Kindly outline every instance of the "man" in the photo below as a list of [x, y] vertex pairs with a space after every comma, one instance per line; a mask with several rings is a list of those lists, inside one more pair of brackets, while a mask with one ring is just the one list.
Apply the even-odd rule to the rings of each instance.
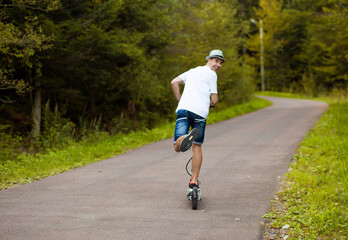
[[[192, 177], [188, 186], [191, 188], [198, 185], [198, 176], [201, 168], [202, 160], [202, 151], [201, 146], [204, 140], [206, 121], [210, 107], [214, 107], [218, 103], [217, 86], [217, 76], [216, 72], [221, 68], [222, 64], [226, 61], [221, 50], [212, 50], [206, 58], [207, 62], [205, 66], [199, 66], [184, 73], [173, 79], [171, 83], [172, 89], [175, 96], [179, 103], [176, 110], [177, 116], [174, 140], [174, 148], [176, 152], [182, 152], [186, 151], [192, 146], [193, 151], [192, 166]], [[182, 96], [180, 92], [180, 84], [185, 84]], [[189, 132], [190, 126], [193, 129]]]

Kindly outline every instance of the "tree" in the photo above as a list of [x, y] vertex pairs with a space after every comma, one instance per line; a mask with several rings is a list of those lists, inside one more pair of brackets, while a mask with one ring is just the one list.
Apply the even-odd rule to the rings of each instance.
[[[293, 73], [292, 64], [292, 58], [296, 53], [296, 42], [294, 41], [299, 34], [296, 25], [296, 19], [282, 11], [283, 1], [278, 1], [260, 0], [260, 9], [255, 9], [256, 19], [263, 19], [263, 29], [264, 59], [265, 73], [266, 89], [271, 90], [280, 90], [288, 88]], [[249, 42], [248, 42], [250, 50], [257, 53], [254, 58], [249, 58], [247, 61], [255, 66], [259, 65], [260, 43], [259, 38], [260, 38], [259, 34], [251, 35]]]
[[[250, 96], [253, 90], [252, 77], [253, 73], [252, 69], [245, 65], [239, 51], [245, 36], [239, 34], [242, 30], [243, 26], [240, 25], [236, 15], [236, 9], [232, 7], [232, 3], [228, 1], [220, 1], [208, 0], [206, 1], [184, 1], [178, 14], [180, 14], [179, 21], [177, 25], [174, 44], [168, 49], [168, 58], [165, 58], [162, 65], [170, 66], [170, 68], [164, 68], [166, 74], [163, 78], [168, 79], [168, 76], [174, 77], [192, 67], [205, 64], [205, 58], [212, 49], [222, 49], [225, 57], [228, 61], [225, 65], [219, 72], [218, 89], [221, 102], [220, 106], [225, 104], [228, 105], [239, 103], [247, 100]], [[172, 101], [174, 105], [176, 101]]]
[[302, 76], [302, 83], [306, 91], [314, 95], [318, 95], [319, 92], [328, 91], [335, 89], [347, 89], [348, 85], [348, 56], [343, 49], [347, 49], [348, 45], [347, 39], [348, 33], [347, 8], [341, 6], [335, 2], [330, 3], [324, 2], [320, 2], [314, 10], [305, 5], [307, 9], [308, 20], [306, 26], [307, 34], [305, 42], [304, 40], [302, 46], [303, 50], [300, 55], [301, 60], [306, 63], [306, 68]]
[[[68, 80], [60, 85], [61, 92], [53, 93], [59, 101], [64, 101], [61, 96], [68, 98], [68, 105], [70, 101], [78, 104], [68, 106], [71, 115], [76, 121], [80, 116], [84, 120], [94, 119], [102, 114], [105, 121], [109, 123], [119, 116], [128, 116], [134, 119], [138, 117], [140, 110], [146, 111], [154, 97], [161, 97], [161, 91], [156, 91], [160, 86], [156, 84], [155, 70], [160, 54], [155, 54], [168, 44], [167, 24], [170, 20], [170, 4], [160, 0], [147, 2], [141, 1], [129, 1], [125, 2], [112, 0], [95, 5], [92, 1], [88, 3], [84, 1], [79, 3], [79, 9], [85, 9], [85, 12], [75, 13], [75, 6], [71, 5], [64, 9], [64, 13], [57, 13], [54, 17], [59, 25], [58, 40], [53, 56], [47, 64], [47, 69], [52, 69], [55, 74], [55, 78]], [[76, 92], [76, 96], [66, 96], [72, 91]], [[63, 68], [66, 72], [58, 71]], [[58, 62], [61, 66], [57, 67]], [[55, 89], [52, 85], [51, 89]]]
[[[133, 119], [140, 118], [140, 111], [145, 112], [166, 98], [159, 89], [161, 85], [157, 84], [156, 69], [161, 55], [161, 51], [169, 42], [170, 25], [172, 20], [171, 15], [174, 7], [172, 3], [163, 0], [145, 1], [119, 1], [115, 0], [103, 1], [76, 1], [62, 0], [58, 6], [57, 1], [13, 1], [1, 5], [4, 23], [0, 25], [4, 33], [10, 25], [14, 30], [8, 31], [14, 39], [11, 44], [5, 34], [2, 40], [4, 44], [2, 62], [9, 64], [0, 71], [4, 84], [2, 88], [16, 87], [19, 91], [22, 85], [26, 86], [32, 90], [33, 102], [30, 97], [29, 102], [34, 106], [33, 130], [34, 134], [39, 134], [41, 102], [51, 99], [51, 106], [59, 105], [67, 109], [66, 114], [76, 122], [93, 120], [102, 115], [106, 123], [112, 123], [113, 119], [125, 115]], [[21, 100], [27, 104], [28, 96], [23, 99], [16, 97], [17, 101]], [[21, 109], [19, 104], [12, 105]], [[7, 49], [12, 48], [11, 52]]]
[[[214, 48], [221, 48], [229, 61], [219, 74], [219, 91], [221, 102], [232, 104], [247, 100], [252, 92], [252, 70], [245, 65], [241, 53], [245, 40], [245, 34], [241, 37], [240, 32], [245, 32], [247, 28], [241, 25], [237, 17], [238, 1], [198, 0], [157, 0], [145, 1], [135, 0], [125, 1], [113, 0], [101, 1], [97, 0], [25, 1], [16, 1], [0, 2], [2, 21], [0, 27], [4, 33], [0, 38], [2, 42], [1, 63], [5, 64], [0, 73], [7, 89], [2, 91], [8, 95], [4, 100], [16, 100], [11, 105], [3, 103], [0, 108], [8, 116], [2, 115], [14, 122], [16, 116], [21, 115], [16, 119], [23, 119], [31, 114], [30, 110], [34, 108], [36, 115], [32, 121], [33, 133], [38, 134], [41, 130], [44, 136], [49, 129], [47, 120], [40, 130], [41, 103], [47, 103], [45, 109], [61, 109], [66, 115], [56, 113], [62, 120], [65, 116], [75, 123], [78, 129], [86, 125], [95, 126], [99, 119], [102, 127], [111, 131], [129, 130], [142, 123], [142, 127], [152, 127], [158, 121], [171, 117], [175, 103], [172, 99], [172, 93], [169, 84], [171, 78], [190, 67], [205, 64], [205, 56]], [[21, 97], [8, 88], [15, 88], [20, 92], [22, 85], [29, 93]], [[26, 125], [22, 128], [26, 131], [30, 128]], [[17, 129], [22, 124], [16, 124]]]
[[[41, 79], [42, 57], [41, 53], [52, 47], [51, 41], [54, 37], [45, 35], [39, 25], [39, 19], [42, 15], [38, 16], [37, 12], [43, 13], [59, 8], [59, 1], [55, 0], [40, 2], [32, 0], [27, 1], [15, 0], [13, 1], [0, 2], [0, 19], [1, 17], [0, 30], [1, 34], [0, 43], [1, 64], [2, 68], [0, 72], [1, 82], [1, 89], [6, 91], [5, 98], [10, 99], [9, 95], [13, 95], [8, 89], [15, 89], [17, 94], [21, 95], [31, 90], [35, 92], [33, 114], [33, 135], [37, 135], [40, 133], [41, 115]], [[9, 99], [4, 102], [11, 102]]]
[[[264, 23], [265, 68], [267, 85], [269, 90], [283, 91], [302, 91], [314, 95], [324, 91], [330, 91], [335, 88], [347, 88], [347, 58], [345, 52], [340, 50], [347, 48], [347, 43], [346, 39], [348, 32], [346, 17], [346, 9], [342, 2], [328, 1], [317, 1], [315, 4], [311, 2], [301, 0], [289, 1], [278, 1], [260, 0], [260, 9], [254, 9], [258, 18], [263, 19]], [[248, 42], [250, 50], [257, 53], [259, 48], [258, 35], [254, 33]], [[256, 67], [258, 64], [257, 55], [248, 58], [248, 62]]]

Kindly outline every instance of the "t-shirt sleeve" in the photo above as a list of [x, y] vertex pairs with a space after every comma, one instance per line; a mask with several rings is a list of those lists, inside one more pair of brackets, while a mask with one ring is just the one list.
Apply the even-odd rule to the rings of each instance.
[[178, 76], [180, 78], [184, 81], [185, 84], [186, 82], [187, 76], [189, 71], [187, 71], [183, 73]]
[[211, 78], [209, 82], [210, 92], [210, 93], [215, 94], [217, 94], [218, 93], [217, 88], [217, 76], [215, 73]]

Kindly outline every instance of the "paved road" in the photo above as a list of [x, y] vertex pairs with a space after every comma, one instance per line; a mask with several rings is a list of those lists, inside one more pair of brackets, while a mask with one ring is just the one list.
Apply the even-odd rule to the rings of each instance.
[[17, 240], [108, 239], [137, 239], [187, 239], [252, 240], [261, 238], [262, 232], [260, 223], [270, 204], [270, 200], [279, 187], [279, 176], [283, 176], [299, 143], [327, 107], [324, 103], [305, 100], [286, 99], [266, 97], [274, 102], [273, 106], [256, 112], [208, 126], [206, 132], [206, 139], [203, 150], [204, 156], [201, 177], [202, 200], [196, 211], [192, 210], [190, 203], [186, 198], [186, 190], [189, 179], [184, 167], [192, 152], [175, 153], [172, 148], [172, 139], [153, 143], [122, 155], [28, 184], [0, 191], [0, 240]]

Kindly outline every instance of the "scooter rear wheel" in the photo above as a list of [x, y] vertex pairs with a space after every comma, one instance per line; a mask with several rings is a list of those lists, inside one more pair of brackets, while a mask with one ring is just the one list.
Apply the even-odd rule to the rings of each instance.
[[191, 199], [192, 203], [192, 209], [195, 210], [197, 209], [198, 197], [198, 191], [197, 187], [193, 187], [192, 192], [192, 201]]

